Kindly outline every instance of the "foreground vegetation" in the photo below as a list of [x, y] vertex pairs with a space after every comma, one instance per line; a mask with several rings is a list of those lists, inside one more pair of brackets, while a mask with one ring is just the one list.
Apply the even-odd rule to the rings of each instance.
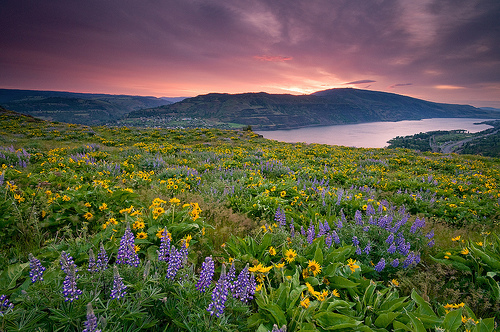
[[399, 149], [362, 149], [312, 144], [287, 144], [263, 139], [252, 132], [211, 129], [180, 130], [92, 127], [46, 122], [3, 111], [0, 132], [0, 223], [0, 255], [0, 331], [221, 331], [322, 331], [326, 330], [397, 331], [447, 330], [452, 331], [494, 331], [500, 318], [500, 240], [498, 236], [500, 170], [498, 160], [475, 156], [444, 155]]

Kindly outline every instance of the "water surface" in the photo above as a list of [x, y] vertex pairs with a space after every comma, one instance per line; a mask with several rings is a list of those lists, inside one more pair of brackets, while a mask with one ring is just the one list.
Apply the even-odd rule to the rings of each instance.
[[257, 131], [266, 138], [291, 143], [299, 142], [349, 146], [351, 147], [378, 148], [386, 147], [388, 145], [387, 141], [398, 136], [406, 136], [430, 131], [463, 129], [472, 133], [491, 128], [491, 126], [484, 124], [474, 124], [485, 121], [485, 119], [461, 118], [432, 118], [434, 119], [410, 120], [394, 122], [377, 122], [356, 124], [313, 127], [289, 130]]

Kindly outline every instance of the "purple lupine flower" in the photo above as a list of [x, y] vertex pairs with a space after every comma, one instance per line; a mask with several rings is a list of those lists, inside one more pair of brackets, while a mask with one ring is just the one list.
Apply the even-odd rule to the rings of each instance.
[[73, 302], [73, 301], [78, 299], [82, 292], [77, 286], [76, 280], [78, 279], [77, 272], [78, 271], [74, 266], [70, 266], [68, 269], [69, 273], [67, 273], [63, 282], [63, 288], [62, 292], [65, 298], [65, 301]]
[[126, 294], [126, 290], [127, 286], [124, 284], [123, 279], [119, 274], [117, 266], [115, 265], [113, 270], [114, 270], [113, 286], [111, 291], [111, 295], [110, 295], [112, 299], [118, 299], [123, 298]]
[[29, 263], [30, 271], [29, 275], [31, 278], [32, 283], [34, 283], [38, 280], [42, 281], [43, 279], [43, 272], [47, 269], [41, 265], [40, 261], [36, 258], [30, 253], [29, 256]]
[[234, 261], [233, 261], [229, 270], [226, 276], [226, 278], [229, 284], [229, 288], [232, 293], [234, 289], [234, 280], [236, 277], [236, 271], [234, 263]]
[[96, 265], [99, 271], [104, 272], [108, 267], [109, 258], [104, 247], [102, 243], [100, 245], [100, 249], [98, 255]]
[[326, 235], [326, 231], [324, 229], [322, 222], [320, 221], [318, 225], [318, 229], [319, 229], [317, 236], [318, 238], [324, 235], [325, 233]]
[[353, 236], [352, 238], [352, 242], [354, 246], [358, 246], [360, 242], [359, 241], [357, 237], [358, 236]]
[[214, 273], [214, 263], [211, 256], [205, 258], [205, 260], [202, 264], [202, 271], [201, 271], [199, 279], [196, 285], [197, 290], [201, 292], [205, 292], [209, 287], [212, 281], [212, 280]]
[[360, 210], [356, 210], [354, 218], [356, 223], [356, 225], [363, 225], [362, 214]]
[[9, 300], [6, 295], [1, 295], [0, 298], [0, 315], [4, 315], [6, 313], [10, 310], [13, 310], [14, 305]]
[[294, 238], [295, 234], [295, 230], [293, 218], [291, 218], [290, 227], [290, 234], [291, 238]]
[[158, 260], [161, 261], [168, 262], [170, 251], [170, 238], [169, 238], [167, 230], [165, 226], [163, 233], [162, 234], [160, 247], [158, 251], [157, 252], [158, 256]]
[[425, 225], [425, 218], [420, 219], [417, 217], [415, 221], [412, 225], [410, 229], [411, 234], [412, 233], [415, 233], [418, 229], [424, 227]]
[[330, 248], [332, 244], [333, 240], [331, 232], [330, 234], [329, 232], [325, 238], [325, 244], [327, 248]]
[[368, 242], [363, 251], [368, 255], [370, 254], [371, 250], [371, 246], [370, 242]]
[[392, 243], [391, 244], [387, 250], [388, 253], [390, 254], [394, 254], [396, 252], [397, 248], [394, 242]]
[[286, 227], [286, 217], [284, 212], [279, 206], [276, 211], [274, 220], [277, 222], [280, 228]]
[[385, 268], [385, 259], [383, 258], [381, 258], [379, 262], [374, 266], [375, 271], [380, 272]]
[[356, 255], [361, 255], [362, 253], [362, 251], [360, 247], [358, 246], [356, 246], [356, 250], [355, 251]]
[[303, 226], [301, 224], [301, 235], [305, 237], [306, 236], [306, 232]]
[[60, 263], [62, 271], [66, 274], [65, 278], [63, 282], [63, 287], [62, 292], [65, 298], [65, 302], [66, 301], [74, 302], [72, 301], [77, 300], [82, 293], [82, 291], [78, 289], [76, 281], [78, 278], [77, 274], [78, 270], [76, 265], [71, 257], [67, 253], [63, 251], [61, 255]]
[[274, 323], [272, 330], [267, 332], [286, 332], [287, 330], [286, 325], [283, 325], [282, 328], [277, 328], [279, 327], [275, 324]]
[[366, 214], [372, 216], [370, 215], [374, 215], [376, 212], [372, 205], [371, 204], [367, 204]]
[[90, 249], [89, 252], [89, 259], [88, 268], [87, 270], [92, 273], [97, 273], [99, 270], [97, 266], [94, 253], [92, 249]]
[[180, 256], [183, 263], [184, 265], [187, 261], [188, 255], [188, 247], [187, 243], [183, 240], [182, 245], [181, 243], [181, 248], [179, 250]]
[[325, 220], [323, 226], [323, 227], [325, 231], [325, 232], [329, 232], [331, 229], [329, 225], [328, 221]]
[[[403, 268], [406, 268], [415, 266], [417, 263], [417, 256], [414, 252], [410, 252], [406, 258], [403, 263]], [[418, 261], [420, 261], [420, 257], [418, 255]]]
[[370, 216], [369, 219], [368, 223], [372, 225], [377, 225], [377, 222], [373, 216]]
[[212, 293], [212, 301], [209, 305], [207, 309], [211, 315], [216, 315], [216, 317], [220, 317], [223, 313], [229, 290], [229, 284], [226, 277], [225, 265], [223, 265], [220, 277]]
[[85, 329], [81, 332], [101, 332], [101, 330], [97, 328], [98, 326], [98, 322], [97, 317], [96, 317], [91, 304], [90, 301], [87, 305], [87, 313], [86, 317], [87, 319], [84, 323]]
[[406, 255], [408, 254], [411, 247], [411, 246], [410, 242], [405, 243], [404, 241], [398, 245], [397, 249], [402, 255]]
[[394, 233], [390, 233], [386, 240], [384, 241], [388, 244], [393, 243], [394, 241]]
[[174, 279], [179, 269], [181, 268], [182, 264], [182, 252], [178, 250], [172, 245], [170, 249], [170, 255], [168, 263], [167, 271], [166, 272], [165, 277], [172, 280]]
[[340, 243], [340, 239], [336, 231], [334, 229], [331, 233], [333, 240], [336, 244], [339, 244]]
[[68, 255], [64, 250], [61, 254], [60, 265], [61, 265], [61, 269], [64, 273], [68, 274], [70, 271], [70, 269], [73, 265], [76, 269], [76, 266], [72, 257]]
[[397, 259], [395, 259], [391, 262], [391, 266], [395, 268], [399, 266], [399, 259], [395, 258]]
[[433, 238], [434, 236], [434, 231], [433, 228], [430, 232], [425, 235], [425, 238], [426, 236], [429, 240]]
[[431, 241], [429, 241], [427, 245], [430, 247], [433, 247], [435, 244], [435, 242], [433, 238]]
[[312, 244], [314, 240], [315, 236], [315, 228], [313, 223], [311, 222], [309, 227], [307, 231], [307, 242], [310, 244]]
[[365, 226], [364, 228], [363, 226], [363, 230], [364, 232], [368, 232], [370, 229], [370, 227], [369, 226]]
[[249, 273], [249, 268], [248, 263], [245, 268], [240, 272], [237, 279], [234, 283], [234, 288], [232, 292], [234, 298], [239, 298], [243, 302], [247, 303], [248, 301], [252, 299], [255, 292], [255, 279], [253, 275]]
[[127, 227], [120, 241], [120, 245], [118, 251], [116, 263], [119, 264], [127, 264], [133, 267], [137, 267], [139, 264], [139, 258], [137, 254], [134, 249], [134, 245], [135, 237], [130, 229], [128, 224]]

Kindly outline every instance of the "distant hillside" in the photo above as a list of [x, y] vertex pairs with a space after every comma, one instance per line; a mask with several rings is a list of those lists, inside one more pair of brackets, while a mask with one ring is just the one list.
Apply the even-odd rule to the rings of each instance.
[[50, 91], [0, 89], [0, 105], [11, 110], [48, 120], [89, 125], [100, 125], [113, 122], [133, 111], [146, 108], [157, 107], [162, 105], [171, 104], [172, 102], [161, 98], [123, 95], [94, 94]]
[[348, 88], [321, 91], [308, 95], [294, 96], [296, 95], [259, 93], [229, 94], [213, 93], [185, 99], [179, 102], [149, 109], [134, 111], [128, 114], [128, 118], [158, 118], [161, 123], [161, 118], [180, 118], [184, 117], [204, 119], [216, 123], [230, 123], [244, 126], [249, 125], [258, 130], [289, 129], [293, 128], [328, 125], [382, 121], [416, 120], [426, 118], [442, 118], [461, 117], [484, 118], [500, 118], [500, 113], [495, 111], [476, 108], [468, 105], [460, 105], [436, 103], [390, 93]]

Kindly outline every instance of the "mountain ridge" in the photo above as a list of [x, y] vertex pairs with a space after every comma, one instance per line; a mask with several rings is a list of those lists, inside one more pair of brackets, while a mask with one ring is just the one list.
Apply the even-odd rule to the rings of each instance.
[[263, 92], [234, 94], [222, 93], [211, 93], [185, 99], [177, 103], [130, 112], [126, 118], [179, 117], [188, 117], [199, 118], [215, 122], [231, 123], [243, 126], [250, 126], [254, 129], [259, 130], [290, 129], [295, 128], [383, 121], [419, 120], [425, 118], [453, 118], [460, 117], [487, 118], [500, 118], [500, 113], [489, 110], [480, 109], [469, 105], [464, 105], [437, 103], [392, 93], [350, 88], [340, 88], [320, 91], [307, 95], [271, 94]]

